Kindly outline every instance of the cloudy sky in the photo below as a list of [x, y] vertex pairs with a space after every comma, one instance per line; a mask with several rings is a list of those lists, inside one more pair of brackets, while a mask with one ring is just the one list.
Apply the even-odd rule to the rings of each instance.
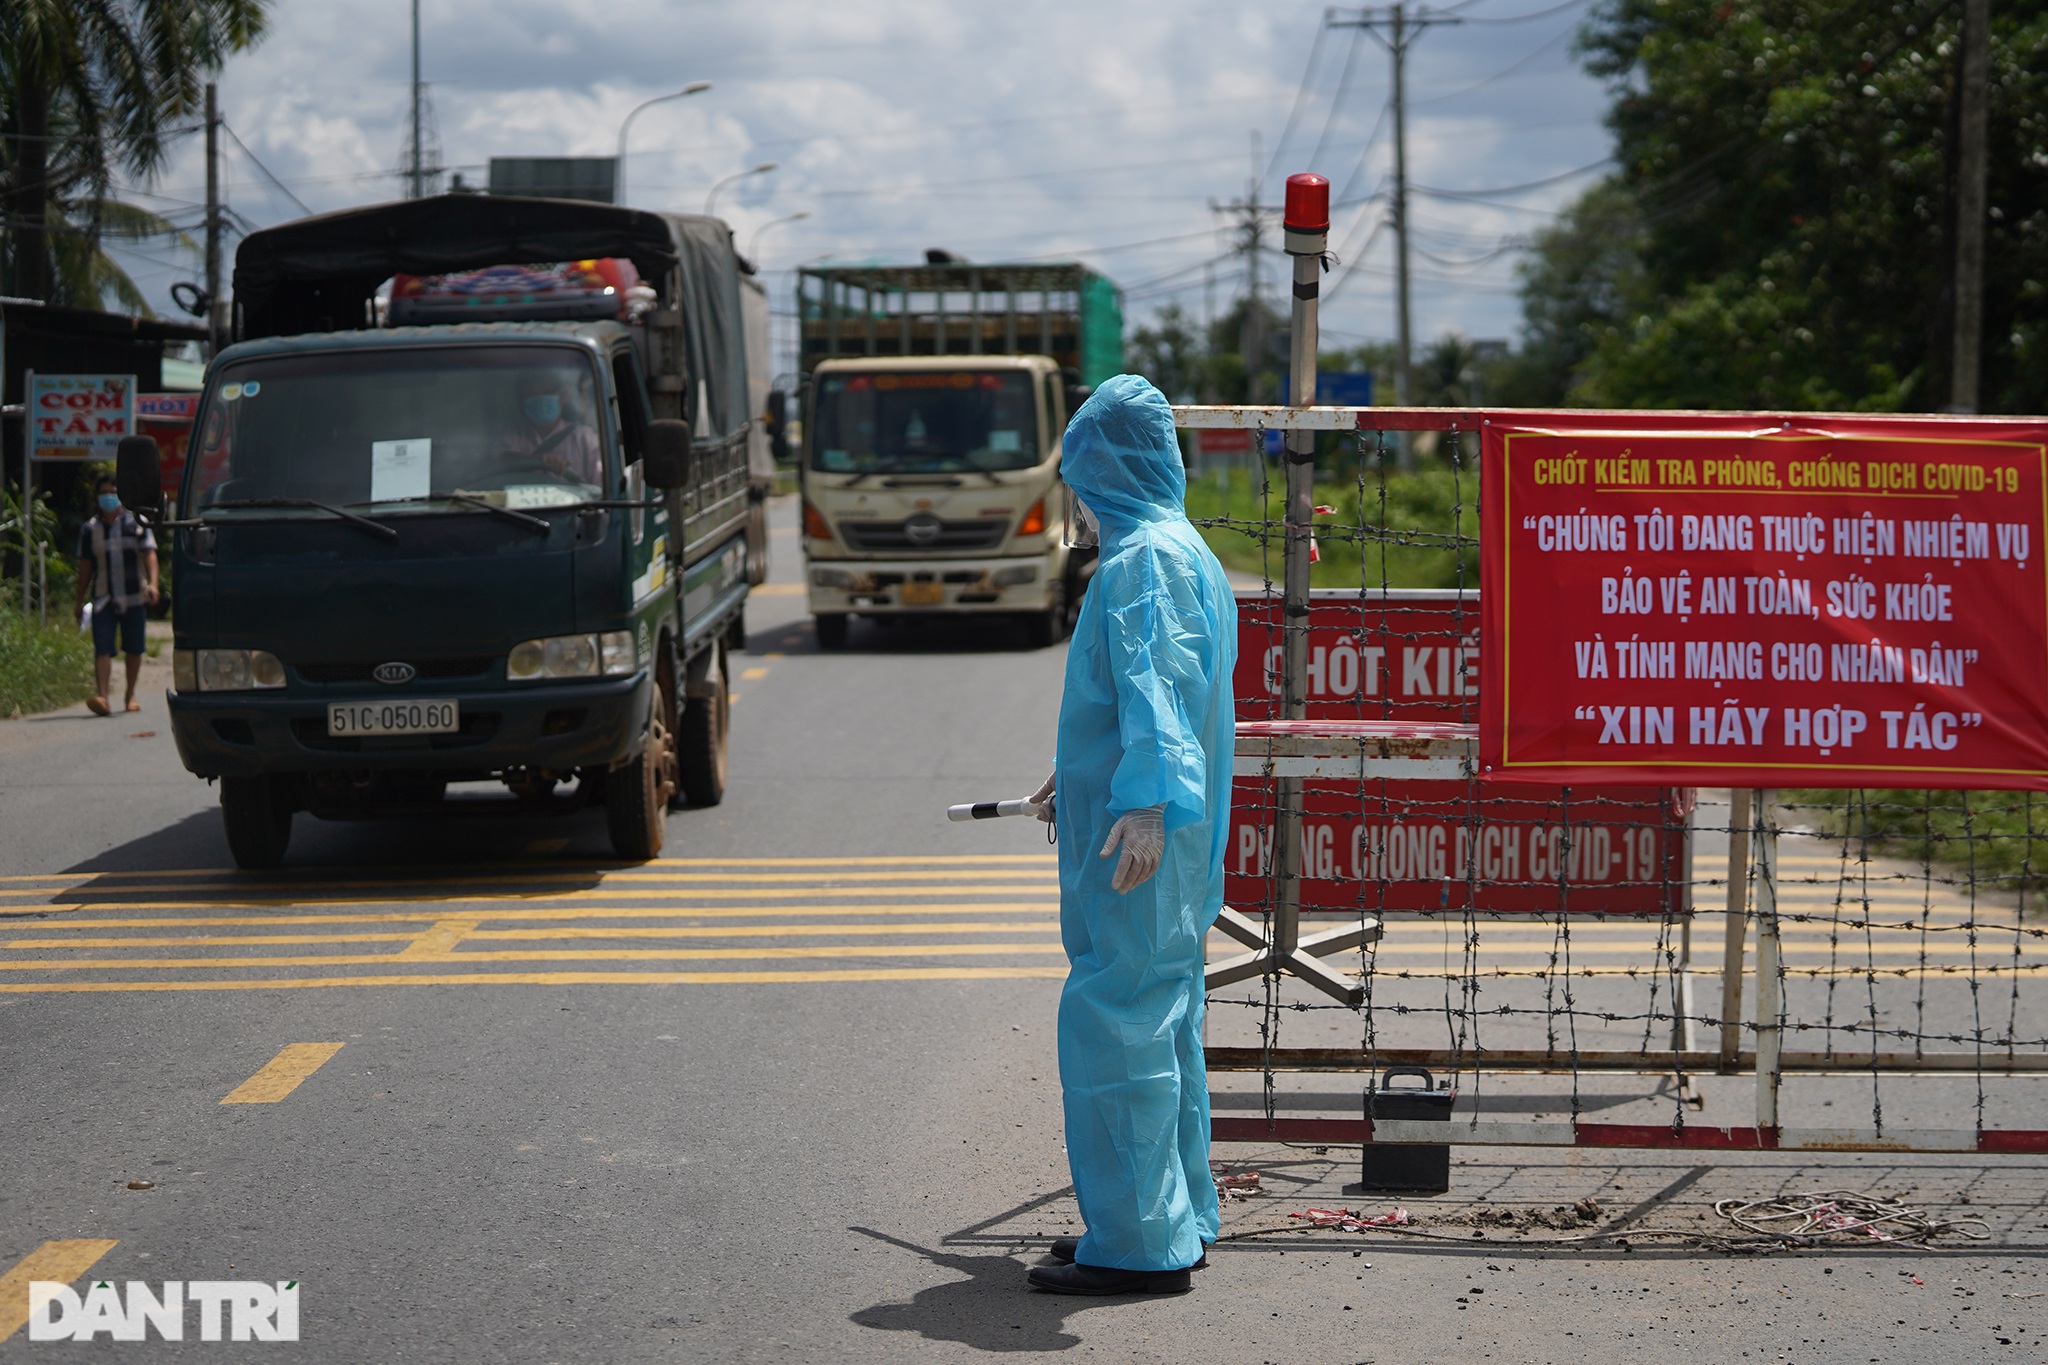
[[[778, 308], [787, 308], [794, 265], [829, 255], [832, 262], [909, 260], [938, 245], [982, 261], [1080, 256], [1121, 283], [1136, 321], [1175, 301], [1195, 313], [1227, 307], [1246, 274], [1213, 204], [1245, 195], [1256, 174], [1269, 201], [1293, 170], [1328, 174], [1339, 201], [1333, 245], [1343, 260], [1323, 311], [1326, 345], [1392, 336], [1392, 235], [1384, 229], [1392, 160], [1389, 57], [1366, 32], [1326, 26], [1324, 4], [1262, 0], [422, 0], [422, 54], [444, 165], [479, 183], [492, 155], [611, 155], [627, 111], [690, 80], [712, 80], [712, 91], [648, 109], [633, 125], [626, 195], [641, 207], [700, 210], [715, 180], [769, 160], [779, 168], [724, 189], [718, 209], [767, 269]], [[1602, 90], [1573, 63], [1570, 40], [1590, 0], [1440, 0], [1429, 12], [1463, 22], [1430, 28], [1413, 45], [1407, 74], [1417, 336], [1515, 334], [1514, 249], [1596, 175], [1609, 149]], [[221, 75], [229, 203], [238, 221], [254, 226], [398, 196], [409, 95], [409, 0], [277, 0], [270, 36]], [[197, 223], [204, 184], [202, 149], [192, 136], [164, 174], [131, 195], [184, 223]], [[197, 254], [160, 242], [120, 253], [147, 294], [167, 311], [170, 283], [197, 275]], [[1263, 267], [1269, 288], [1286, 266], [1276, 255]]]

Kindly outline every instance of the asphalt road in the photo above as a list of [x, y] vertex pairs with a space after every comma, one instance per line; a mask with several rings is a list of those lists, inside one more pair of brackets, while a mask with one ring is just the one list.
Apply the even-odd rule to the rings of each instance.
[[[1265, 1193], [1230, 1205], [1226, 1240], [1187, 1298], [1078, 1300], [1027, 1293], [1023, 1276], [1050, 1237], [1077, 1232], [1061, 1142], [1052, 1017], [1061, 975], [1052, 862], [1034, 824], [947, 825], [946, 803], [1028, 794], [1046, 772], [1064, 652], [1027, 652], [1002, 629], [856, 629], [847, 654], [816, 653], [798, 591], [790, 507], [778, 507], [777, 580], [750, 605], [751, 652], [737, 658], [731, 786], [722, 806], [673, 815], [664, 860], [635, 869], [608, 860], [601, 816], [299, 826], [286, 871], [262, 878], [231, 873], [212, 790], [181, 771], [168, 739], [156, 666], [143, 713], [99, 721], [78, 710], [0, 727], [0, 1276], [0, 1360], [248, 1351], [304, 1361], [817, 1361], [1026, 1357], [1174, 1361], [2048, 1361], [2048, 1173], [2027, 1158], [1809, 1158], [1465, 1149], [1448, 1197], [1350, 1195], [1356, 1151], [1219, 1146], [1234, 1170], [1260, 1172]], [[1744, 1258], [1646, 1236], [1631, 1250], [1560, 1245], [1486, 1229], [1484, 1214], [1601, 1202], [1603, 1225], [1707, 1227], [1713, 1200], [1837, 1186], [1913, 1197], [1945, 1217], [1984, 1216], [1989, 1244]], [[299, 1281], [298, 1345], [30, 1343], [11, 1295], [25, 1279]], [[1316, 1205], [1386, 1212], [1399, 1202], [1423, 1219], [1417, 1236], [1306, 1231], [1287, 1216]], [[1328, 1077], [1283, 1080], [1283, 1106], [1355, 1113], [1356, 1083]], [[1589, 1104], [1670, 1112], [1654, 1081], [1603, 1077]], [[1258, 1077], [1218, 1077], [1220, 1110], [1257, 1105]]]

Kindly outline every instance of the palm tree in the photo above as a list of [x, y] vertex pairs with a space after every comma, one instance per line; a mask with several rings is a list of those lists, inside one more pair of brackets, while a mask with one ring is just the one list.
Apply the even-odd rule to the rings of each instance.
[[270, 0], [0, 0], [0, 211], [4, 211], [5, 251], [0, 286], [10, 294], [96, 307], [108, 292], [132, 306], [134, 289], [98, 248], [103, 232], [144, 236], [169, 227], [161, 221], [110, 198], [116, 170], [143, 178], [160, 170], [175, 123], [197, 109], [205, 76], [217, 70], [227, 55], [250, 47], [264, 32]]

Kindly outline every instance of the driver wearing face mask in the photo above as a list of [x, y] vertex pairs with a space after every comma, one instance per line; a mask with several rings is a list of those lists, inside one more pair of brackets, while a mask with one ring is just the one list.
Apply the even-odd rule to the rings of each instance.
[[520, 416], [505, 457], [509, 463], [536, 465], [561, 478], [601, 487], [603, 464], [597, 433], [590, 425], [570, 420], [563, 377], [553, 372], [535, 372], [522, 377], [518, 386]]

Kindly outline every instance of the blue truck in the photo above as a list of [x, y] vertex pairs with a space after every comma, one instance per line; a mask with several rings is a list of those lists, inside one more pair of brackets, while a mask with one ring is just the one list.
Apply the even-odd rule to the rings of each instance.
[[757, 421], [749, 396], [742, 262], [722, 221], [581, 202], [453, 194], [317, 216], [247, 236], [235, 260], [235, 341], [213, 360], [197, 413], [175, 515], [164, 517], [153, 442], [131, 437], [117, 467], [124, 502], [160, 522], [173, 560], [177, 603], [171, 722], [184, 766], [219, 785], [227, 840], [241, 867], [277, 866], [299, 812], [323, 819], [404, 818], [448, 810], [564, 813], [601, 804], [616, 854], [639, 861], [660, 853], [669, 809], [721, 800], [727, 774], [728, 651], [744, 648], [747, 589], [765, 568]]

